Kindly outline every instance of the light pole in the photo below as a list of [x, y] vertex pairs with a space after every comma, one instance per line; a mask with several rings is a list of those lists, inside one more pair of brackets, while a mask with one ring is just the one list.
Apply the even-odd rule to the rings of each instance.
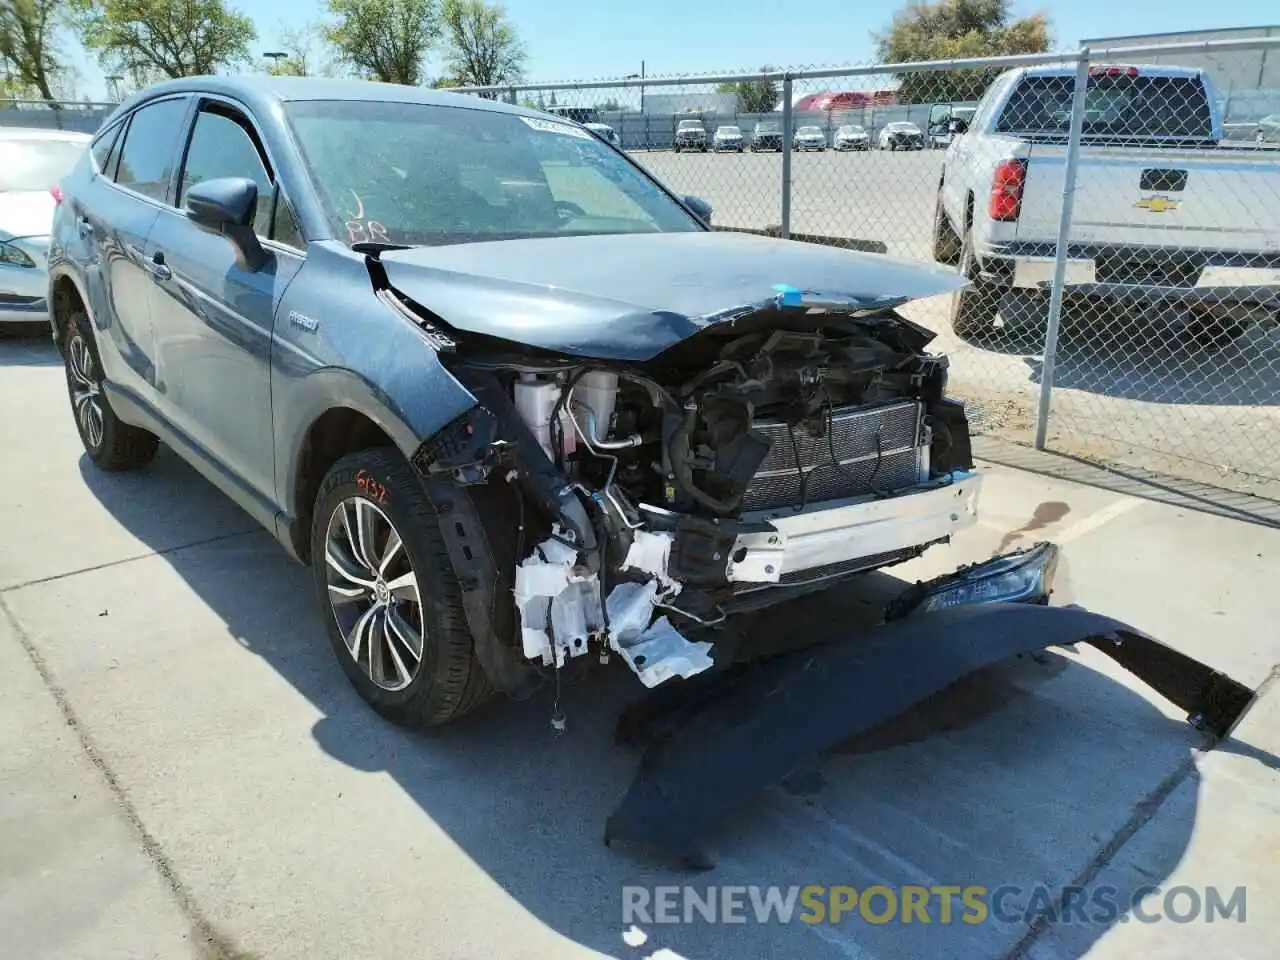
[[644, 100], [645, 90], [644, 86], [645, 70], [645, 61], [642, 60], [639, 74], [633, 74], [627, 75], [622, 79], [638, 79], [641, 81], [640, 86], [640, 112], [644, 114]]
[[117, 101], [121, 100], [119, 84], [123, 81], [124, 77], [121, 75], [108, 75], [103, 78], [108, 84], [107, 91], [108, 97]]
[[280, 51], [269, 51], [262, 54], [263, 57], [272, 61], [274, 65], [278, 65], [281, 60], [288, 58], [288, 53]]

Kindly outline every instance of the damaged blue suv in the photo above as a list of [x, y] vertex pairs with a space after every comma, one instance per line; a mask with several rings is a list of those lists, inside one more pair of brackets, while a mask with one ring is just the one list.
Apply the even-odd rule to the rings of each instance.
[[952, 271], [833, 248], [712, 229], [706, 203], [673, 194], [627, 157], [573, 122], [487, 100], [401, 86], [311, 79], [195, 77], [158, 84], [120, 104], [62, 186], [49, 253], [53, 334], [64, 358], [71, 409], [88, 457], [101, 470], [141, 469], [163, 441], [275, 535], [292, 556], [310, 565], [336, 657], [361, 695], [388, 719], [411, 726], [439, 725], [467, 713], [496, 691], [519, 696], [601, 650], [619, 655], [647, 687], [702, 672], [716, 661], [713, 624], [920, 554], [974, 521], [980, 477], [972, 471], [964, 406], [946, 396], [947, 360], [926, 350], [933, 334], [895, 312], [905, 301], [952, 292], [966, 282]]

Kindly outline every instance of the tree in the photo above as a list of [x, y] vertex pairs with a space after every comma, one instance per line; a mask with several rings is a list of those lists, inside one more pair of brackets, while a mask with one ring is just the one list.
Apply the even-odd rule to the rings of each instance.
[[328, 0], [328, 10], [338, 20], [325, 28], [325, 38], [337, 48], [342, 59], [367, 79], [417, 86], [424, 79], [424, 60], [441, 31], [440, 12], [436, 0]]
[[493, 86], [511, 83], [519, 79], [526, 57], [525, 49], [501, 4], [481, 0], [443, 0], [442, 13], [445, 42], [445, 73], [461, 86]]
[[66, 0], [0, 0], [0, 67], [4, 70], [6, 88], [22, 90], [45, 100], [56, 100], [57, 75], [65, 69], [55, 53], [59, 29], [65, 22], [68, 11]]
[[[1047, 51], [1050, 42], [1049, 21], [1043, 13], [1013, 20], [1009, 0], [940, 0], [934, 3], [913, 3], [897, 13], [889, 30], [873, 35], [880, 61], [892, 63], [996, 56]], [[909, 72], [898, 74], [900, 97], [903, 103], [958, 101], [978, 99], [1000, 70], [957, 70]]]
[[77, 20], [84, 46], [96, 52], [105, 67], [128, 75], [135, 85], [143, 85], [150, 80], [216, 73], [219, 69], [250, 63], [249, 44], [257, 38], [252, 19], [230, 9], [225, 0], [73, 0], [80, 11]]
[[[737, 111], [743, 113], [766, 113], [775, 111], [779, 98], [778, 84], [762, 77], [759, 78], [720, 85], [717, 89], [718, 93], [734, 94], [737, 99]], [[773, 67], [765, 66], [761, 68], [761, 74], [773, 71]]]
[[279, 31], [277, 49], [287, 54], [285, 58], [273, 60], [267, 69], [268, 73], [275, 76], [313, 76], [330, 77], [337, 76], [341, 71], [327, 47], [323, 24], [311, 23], [296, 29], [283, 28]]

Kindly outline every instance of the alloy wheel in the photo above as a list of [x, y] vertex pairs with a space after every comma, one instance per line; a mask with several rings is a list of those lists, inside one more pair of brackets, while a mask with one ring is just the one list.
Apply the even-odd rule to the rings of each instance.
[[70, 339], [67, 350], [67, 368], [70, 374], [72, 403], [77, 422], [86, 443], [94, 450], [101, 446], [104, 434], [104, 417], [100, 386], [96, 378], [94, 359], [87, 342], [82, 335], [77, 334]]
[[422, 602], [417, 577], [402, 540], [392, 521], [377, 504], [362, 496], [352, 496], [338, 504], [329, 518], [325, 541], [326, 584], [331, 611], [342, 634], [348, 653], [374, 684], [387, 691], [398, 691], [408, 686], [420, 670], [425, 636]]

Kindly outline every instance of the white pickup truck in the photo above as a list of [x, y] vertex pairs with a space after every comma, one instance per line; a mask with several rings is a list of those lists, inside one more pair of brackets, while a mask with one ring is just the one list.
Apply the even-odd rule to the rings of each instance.
[[[1254, 319], [1273, 324], [1280, 315], [1280, 157], [1272, 152], [1221, 147], [1222, 129], [1216, 96], [1206, 75], [1198, 69], [1146, 65], [1091, 67], [1066, 270], [1069, 291], [1123, 299], [1181, 301], [1187, 309], [1186, 333], [1203, 343], [1215, 345], [1237, 339]], [[933, 236], [934, 258], [957, 266], [972, 282], [953, 302], [952, 327], [962, 338], [991, 329], [1005, 294], [1048, 290], [1053, 276], [1072, 104], [1075, 66], [1047, 66], [1009, 70], [993, 81], [969, 121], [952, 121], [955, 136], [946, 154], [937, 197]]]

